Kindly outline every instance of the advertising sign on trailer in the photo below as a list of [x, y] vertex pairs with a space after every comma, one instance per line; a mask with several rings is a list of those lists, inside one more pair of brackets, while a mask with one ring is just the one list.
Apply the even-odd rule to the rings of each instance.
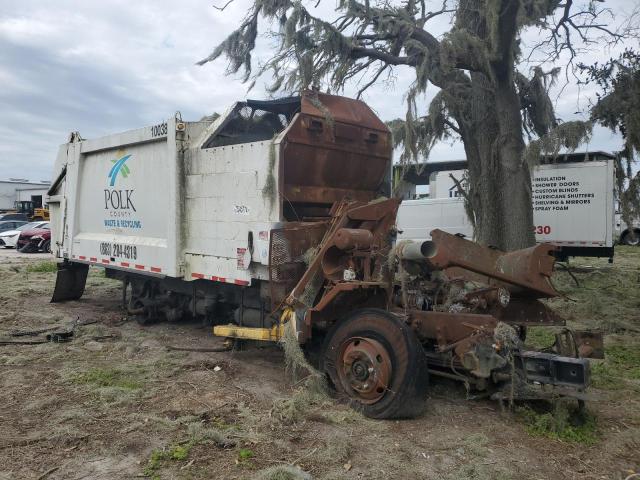
[[532, 181], [532, 196], [536, 237], [537, 241], [580, 246], [612, 246], [614, 205], [613, 200], [613, 162], [590, 162], [586, 163], [544, 165], [535, 169]]
[[[562, 246], [562, 253], [570, 256], [579, 255], [612, 257], [613, 253], [614, 215], [614, 168], [612, 160], [547, 164], [542, 164], [533, 168], [532, 193], [534, 231], [537, 242], [549, 242]], [[464, 182], [464, 170], [439, 171], [432, 176], [430, 187], [430, 199], [404, 200], [399, 208], [398, 219], [401, 239], [426, 239], [430, 230], [439, 228], [451, 233], [463, 234], [471, 238], [473, 234], [471, 223], [459, 221], [460, 216], [465, 216], [464, 201], [452, 176], [459, 182]]]

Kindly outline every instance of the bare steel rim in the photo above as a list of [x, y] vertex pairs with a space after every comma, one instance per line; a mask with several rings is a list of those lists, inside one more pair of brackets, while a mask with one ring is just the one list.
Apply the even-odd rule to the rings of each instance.
[[388, 390], [392, 377], [393, 372], [392, 363], [387, 349], [379, 342], [371, 338], [359, 337], [352, 337], [343, 343], [338, 355], [336, 369], [339, 380], [350, 396], [365, 404], [372, 404], [378, 402]]

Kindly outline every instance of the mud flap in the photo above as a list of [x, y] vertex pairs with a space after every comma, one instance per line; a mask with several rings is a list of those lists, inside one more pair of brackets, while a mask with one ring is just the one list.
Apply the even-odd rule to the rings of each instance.
[[58, 268], [55, 287], [51, 301], [51, 303], [55, 303], [70, 300], [78, 300], [83, 294], [85, 287], [89, 266], [85, 264], [64, 262], [64, 263], [58, 264]]

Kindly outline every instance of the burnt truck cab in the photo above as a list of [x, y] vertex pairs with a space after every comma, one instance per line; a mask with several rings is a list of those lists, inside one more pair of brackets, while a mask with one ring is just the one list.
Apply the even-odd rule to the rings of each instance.
[[108, 277], [122, 279], [125, 308], [143, 324], [160, 319], [176, 321], [186, 316], [200, 318], [213, 326], [213, 334], [231, 340], [281, 341], [288, 334], [307, 349], [319, 345], [320, 366], [338, 392], [371, 418], [412, 417], [423, 412], [430, 374], [458, 379], [496, 398], [535, 385], [582, 398], [589, 381], [588, 356], [601, 352], [601, 339], [593, 335], [563, 335], [553, 352], [523, 352], [521, 340], [529, 325], [564, 325], [564, 321], [539, 300], [558, 295], [549, 282], [553, 267], [552, 247], [544, 245], [516, 252], [499, 252], [435, 230], [430, 242], [396, 242], [396, 219], [399, 201], [389, 196], [392, 144], [388, 127], [361, 101], [309, 91], [298, 97], [269, 101], [236, 102], [222, 115], [187, 123], [177, 116], [161, 124], [89, 141], [74, 133], [61, 148], [49, 197], [52, 219], [52, 249], [60, 263], [53, 301], [74, 300], [83, 294], [89, 264], [105, 267]]

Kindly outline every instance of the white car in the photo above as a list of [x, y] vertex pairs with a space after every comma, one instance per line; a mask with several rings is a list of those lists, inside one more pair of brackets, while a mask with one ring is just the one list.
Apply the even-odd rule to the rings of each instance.
[[0, 233], [0, 246], [7, 248], [15, 248], [20, 234], [23, 230], [27, 230], [39, 228], [49, 223], [48, 221], [39, 221], [37, 222], [32, 222], [21, 226], [14, 230], [6, 231]]

